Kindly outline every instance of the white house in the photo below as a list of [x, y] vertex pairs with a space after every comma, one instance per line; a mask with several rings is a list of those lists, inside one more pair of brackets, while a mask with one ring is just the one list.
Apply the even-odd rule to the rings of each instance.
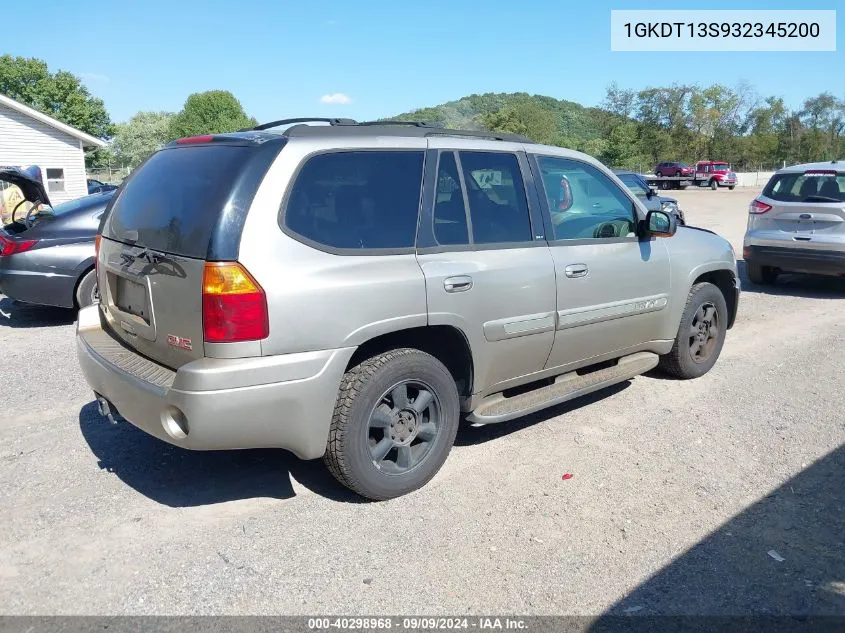
[[84, 151], [106, 146], [105, 142], [5, 96], [0, 93], [0, 167], [22, 167], [39, 166], [51, 202], [55, 204], [87, 195], [87, 188]]

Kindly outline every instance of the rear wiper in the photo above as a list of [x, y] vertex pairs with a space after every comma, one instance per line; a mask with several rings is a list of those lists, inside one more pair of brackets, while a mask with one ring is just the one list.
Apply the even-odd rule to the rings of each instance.
[[831, 202], [838, 203], [845, 202], [845, 200], [841, 200], [836, 198], [826, 196], [814, 195], [810, 195], [805, 198], [802, 202]]

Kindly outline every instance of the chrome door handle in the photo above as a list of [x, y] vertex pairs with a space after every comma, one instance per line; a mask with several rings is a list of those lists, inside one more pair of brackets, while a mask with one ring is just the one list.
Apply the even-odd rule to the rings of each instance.
[[472, 278], [468, 276], [455, 276], [444, 279], [444, 287], [445, 291], [451, 293], [468, 291], [473, 286]]
[[564, 271], [566, 276], [572, 278], [582, 277], [587, 275], [588, 271], [588, 267], [583, 264], [574, 264], [565, 267]]

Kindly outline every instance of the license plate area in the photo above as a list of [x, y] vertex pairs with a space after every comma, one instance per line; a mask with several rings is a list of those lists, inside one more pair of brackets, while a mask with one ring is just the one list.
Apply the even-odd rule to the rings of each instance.
[[124, 312], [135, 316], [139, 318], [149, 325], [150, 321], [150, 312], [148, 295], [146, 286], [142, 284], [121, 276], [115, 276], [115, 282], [114, 286], [115, 290], [114, 300], [115, 306]]

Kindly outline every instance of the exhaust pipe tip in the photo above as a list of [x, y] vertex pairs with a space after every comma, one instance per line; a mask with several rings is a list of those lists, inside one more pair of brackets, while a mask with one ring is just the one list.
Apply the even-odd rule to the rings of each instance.
[[190, 432], [188, 422], [186, 417], [182, 411], [176, 407], [171, 405], [166, 408], [161, 416], [163, 429], [170, 437], [176, 440], [182, 440], [186, 438]]
[[110, 423], [114, 425], [119, 424], [113, 412], [111, 403], [106, 399], [98, 394], [95, 394], [99, 413], [103, 417], [107, 418]]

